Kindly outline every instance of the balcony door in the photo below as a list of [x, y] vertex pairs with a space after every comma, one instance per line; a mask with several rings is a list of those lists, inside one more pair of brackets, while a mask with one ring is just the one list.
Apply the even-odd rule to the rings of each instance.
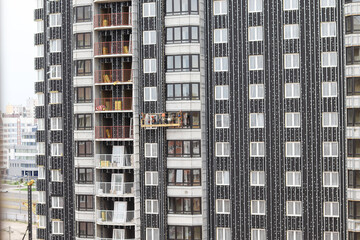
[[114, 202], [114, 215], [113, 222], [121, 223], [125, 223], [126, 222], [127, 206], [127, 202], [121, 202], [118, 201]]
[[125, 229], [113, 229], [113, 238], [111, 239], [116, 240], [125, 240]]
[[116, 166], [124, 166], [124, 161], [125, 147], [123, 146], [113, 146], [112, 161]]
[[120, 195], [124, 193], [124, 174], [112, 174], [111, 187], [111, 192], [114, 194]]

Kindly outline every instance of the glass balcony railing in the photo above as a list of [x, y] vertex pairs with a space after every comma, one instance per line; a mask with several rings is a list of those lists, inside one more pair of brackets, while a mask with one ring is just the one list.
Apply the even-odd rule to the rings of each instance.
[[96, 191], [98, 196], [118, 197], [125, 197], [133, 194], [135, 190], [134, 187], [134, 183], [132, 182], [125, 182], [121, 183], [117, 182], [96, 182]]
[[120, 224], [118, 225], [125, 224], [134, 224], [134, 211], [116, 212], [113, 210], [97, 210], [96, 213], [97, 218], [97, 222], [100, 224]]
[[131, 154], [125, 154], [121, 155], [113, 154], [97, 154], [96, 156], [95, 154], [96, 166], [99, 168], [130, 168], [134, 167], [134, 156]]

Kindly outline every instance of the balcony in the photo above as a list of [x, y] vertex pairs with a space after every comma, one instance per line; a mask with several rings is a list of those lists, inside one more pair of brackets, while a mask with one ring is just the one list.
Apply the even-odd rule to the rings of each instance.
[[96, 213], [97, 219], [97, 223], [103, 225], [133, 225], [135, 224], [134, 217], [134, 211], [116, 212], [113, 210], [97, 210]]
[[98, 140], [121, 139], [132, 139], [133, 137], [133, 131], [132, 126], [96, 126], [95, 129], [95, 138]]
[[130, 56], [131, 56], [132, 52], [132, 47], [130, 42], [128, 41], [114, 41], [112, 42], [103, 42], [95, 43], [94, 50], [94, 51], [95, 56], [101, 56], [112, 57], [117, 55]]
[[[115, 238], [106, 238], [96, 237], [96, 240], [118, 240]], [[134, 240], [136, 239], [123, 238], [125, 239], [121, 239], [124, 240]]]
[[96, 168], [109, 169], [117, 168], [121, 169], [128, 168], [133, 168], [134, 166], [134, 162], [133, 155], [131, 154], [115, 155], [117, 154], [97, 154], [95, 157], [96, 163]]
[[115, 84], [132, 82], [132, 70], [130, 69], [116, 69], [114, 70], [99, 70], [95, 71], [95, 83], [98, 84]]
[[103, 29], [101, 28], [108, 29], [112, 29], [131, 28], [132, 23], [131, 14], [132, 13], [125, 12], [121, 13], [116, 13], [102, 14], [98, 14], [94, 16], [94, 26], [96, 30], [96, 28]]
[[95, 111], [98, 112], [121, 111], [131, 111], [132, 109], [132, 102], [133, 98], [131, 97], [121, 97], [119, 98], [99, 98], [95, 99]]
[[132, 197], [135, 191], [133, 182], [96, 182], [96, 187], [97, 195], [103, 197]]

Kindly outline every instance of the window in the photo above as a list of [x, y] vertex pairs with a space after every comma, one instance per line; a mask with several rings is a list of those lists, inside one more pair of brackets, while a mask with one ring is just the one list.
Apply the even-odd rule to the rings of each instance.
[[228, 41], [228, 29], [215, 29], [214, 32], [214, 43], [227, 43]]
[[175, 84], [167, 84], [167, 100], [175, 101], [178, 100], [200, 100], [200, 88], [198, 83], [179, 83]]
[[284, 54], [284, 68], [287, 69], [295, 69], [299, 68], [299, 54], [297, 53], [295, 54]]
[[63, 234], [63, 222], [61, 221], [52, 221], [52, 234]]
[[158, 172], [145, 172], [145, 185], [152, 186], [157, 186], [158, 184]]
[[299, 37], [299, 24], [286, 24], [288, 25], [284, 25], [284, 39], [298, 39]]
[[79, 130], [91, 130], [92, 128], [92, 114], [76, 114], [76, 129]]
[[327, 67], [337, 67], [337, 52], [323, 52], [322, 55], [322, 67], [326, 68]]
[[50, 79], [61, 78], [61, 65], [54, 65], [50, 66], [50, 72], [49, 70], [50, 75]]
[[349, 157], [359, 157], [360, 155], [360, 140], [358, 139], [348, 139], [347, 143], [348, 149], [347, 157], [348, 156]]
[[92, 195], [76, 195], [77, 204], [76, 206], [76, 210], [79, 211], [93, 211], [94, 209], [94, 196]]
[[249, 56], [249, 70], [252, 71], [259, 70], [263, 70], [263, 55], [252, 55], [254, 56]]
[[[180, 120], [182, 124], [180, 127], [168, 127], [171, 128], [200, 128], [200, 112], [182, 112], [182, 119]], [[168, 112], [168, 116], [177, 116], [175, 115], [179, 113], [177, 112]]]
[[62, 174], [60, 170], [51, 170], [51, 180], [54, 182], [62, 182], [63, 180]]
[[36, 70], [37, 78], [36, 77], [37, 81], [41, 82], [44, 81], [44, 69], [39, 69], [41, 70]]
[[169, 56], [170, 55], [166, 56], [167, 61], [166, 62], [166, 71], [169, 72], [184, 72], [195, 71], [199, 71], [199, 55], [181, 55]]
[[92, 74], [92, 60], [77, 60], [79, 61], [75, 61], [76, 65], [76, 76], [91, 76]]
[[228, 86], [226, 85], [224, 86], [215, 86], [215, 100], [228, 100], [229, 98], [229, 93]]
[[35, 57], [43, 57], [44, 55], [44, 45], [35, 45]]
[[144, 90], [144, 101], [157, 101], [157, 88], [155, 87], [145, 87]]
[[53, 130], [62, 130], [62, 118], [60, 117], [56, 118], [50, 118], [50, 129]]
[[[339, 232], [324, 232], [324, 240], [340, 240], [339, 236]], [[350, 237], [349, 239], [351, 239]]]
[[168, 141], [168, 157], [200, 157], [200, 141], [196, 140], [189, 141], [191, 140], [179, 141], [172, 140]]
[[285, 98], [300, 98], [300, 84], [298, 83], [286, 83], [285, 86]]
[[264, 84], [250, 84], [249, 87], [249, 98], [252, 99], [263, 99], [264, 97]]
[[345, 27], [346, 34], [359, 33], [360, 31], [360, 15], [355, 15], [351, 16], [346, 16], [345, 19], [345, 23], [346, 29]]
[[287, 210], [287, 216], [301, 216], [302, 214], [302, 205], [301, 201], [288, 201], [286, 202]]
[[336, 7], [336, 0], [320, 0], [321, 6], [321, 8], [327, 8]]
[[338, 172], [324, 172], [323, 175], [323, 186], [326, 187], [338, 187], [339, 181]]
[[352, 240], [356, 240], [360, 238], [360, 232], [350, 232], [349, 230], [348, 234], [349, 238], [347, 239]]
[[230, 214], [230, 200], [228, 199], [217, 199], [216, 202], [216, 213], [219, 214]]
[[91, 37], [92, 37], [91, 33], [78, 33], [75, 35], [76, 41], [76, 49], [88, 49], [92, 48], [92, 42]]
[[80, 222], [78, 221], [76, 222], [77, 226], [77, 235], [75, 235], [79, 238], [94, 238], [95, 234], [95, 226], [93, 222]]
[[323, 123], [322, 121], [323, 127], [338, 127], [338, 113], [336, 112], [331, 113], [327, 112], [328, 113], [323, 113]]
[[230, 155], [230, 143], [226, 142], [217, 142], [216, 145], [216, 157], [229, 157]]
[[322, 97], [337, 97], [337, 82], [323, 82], [322, 85]]
[[44, 191], [38, 191], [38, 203], [46, 203], [46, 192]]
[[38, 151], [38, 155], [44, 155], [45, 153], [45, 143], [43, 142], [37, 142]]
[[48, 41], [50, 42], [50, 52], [61, 52], [61, 39], [57, 39], [56, 40], [52, 40]]
[[299, 0], [284, 0], [284, 11], [293, 10], [298, 10], [299, 8]]
[[347, 78], [347, 96], [360, 95], [360, 78], [356, 77], [354, 78]]
[[193, 14], [198, 14], [198, 0], [166, 0], [166, 15], [177, 15], [182, 14], [180, 15], [186, 14], [184, 15]]
[[45, 179], [46, 177], [46, 172], [44, 167], [40, 166], [38, 168], [38, 179]]
[[169, 234], [168, 239], [171, 240], [182, 240], [189, 239], [200, 240], [202, 239], [201, 232], [202, 234], [202, 230], [201, 226], [168, 226], [168, 232]]
[[339, 217], [339, 203], [337, 202], [324, 202], [324, 217]]
[[46, 228], [46, 216], [39, 215], [39, 226], [37, 227], [42, 228]]
[[94, 170], [91, 168], [76, 168], [75, 171], [76, 173], [75, 182], [79, 184], [92, 184], [94, 180]]
[[93, 142], [91, 141], [76, 141], [76, 157], [92, 157], [93, 155]]
[[[360, 219], [360, 201], [348, 201], [348, 218], [351, 219]], [[354, 240], [357, 240], [357, 238], [354, 238]]]
[[217, 171], [216, 174], [216, 185], [227, 185], [231, 184], [229, 182], [230, 176], [229, 171]]
[[37, 123], [38, 129], [36, 130], [45, 130], [45, 119], [37, 119]]
[[300, 123], [301, 119], [300, 121], [301, 116], [300, 113], [285, 113], [285, 127], [288, 128], [298, 128], [300, 127]]
[[61, 14], [59, 13], [57, 14], [49, 14], [49, 27], [56, 27], [61, 26], [62, 22], [61, 18]]
[[177, 27], [170, 27], [166, 28], [166, 42], [167, 44], [186, 43], [198, 43], [199, 41], [199, 27], [197, 26], [181, 26]]
[[249, 117], [250, 119], [249, 124], [250, 122], [250, 128], [264, 128], [264, 114], [262, 113], [250, 113]]
[[266, 201], [260, 200], [252, 200], [251, 203], [251, 214], [254, 215], [265, 215], [266, 207]]
[[60, 92], [50, 92], [50, 99], [49, 103], [52, 104], [58, 104], [62, 103], [62, 93]]
[[40, 33], [44, 31], [44, 21], [40, 20], [42, 21], [36, 21], [36, 25], [37, 29], [36, 27], [36, 33]]
[[360, 188], [360, 170], [349, 170], [348, 173], [348, 188]]
[[286, 157], [301, 157], [301, 143], [299, 142], [286, 142]]
[[301, 187], [301, 172], [286, 172], [286, 186], [291, 187]]
[[145, 146], [145, 157], [150, 158], [154, 158], [158, 157], [157, 154], [157, 143], [146, 143]]
[[337, 28], [336, 22], [322, 22], [321, 25], [321, 37], [325, 38], [326, 37], [336, 37], [336, 26]]
[[158, 200], [146, 200], [145, 203], [146, 208], [145, 210], [146, 214], [158, 214]]
[[44, 98], [45, 100], [44, 95], [43, 93], [37, 93], [36, 96], [37, 94], [37, 98], [38, 102], [37, 100], [37, 106], [44, 106]]
[[64, 201], [63, 197], [52, 197], [51, 201], [52, 205], [52, 208], [63, 208], [64, 206]]
[[200, 186], [201, 184], [201, 170], [199, 169], [168, 169], [168, 185], [171, 186]]
[[248, 30], [248, 41], [262, 41], [263, 39], [263, 26], [252, 26], [254, 27], [249, 27]]
[[213, 4], [214, 4], [213, 14], [216, 15], [226, 15], [228, 10], [227, 1], [225, 0], [214, 0]]
[[346, 63], [347, 65], [360, 64], [360, 46], [356, 46], [354, 47], [347, 47], [346, 50]]
[[215, 117], [216, 121], [215, 119], [215, 127], [218, 128], [229, 128], [229, 123], [230, 119], [229, 118], [229, 114], [216, 114]]
[[155, 2], [152, 2], [148, 3], [143, 3], [143, 17], [156, 17], [156, 4]]
[[338, 143], [336, 142], [324, 142], [323, 145], [323, 157], [338, 157]]
[[52, 143], [50, 144], [51, 146], [51, 155], [54, 156], [63, 156], [63, 144], [61, 143]]
[[220, 240], [231, 240], [231, 229], [229, 228], [219, 228], [215, 229], [217, 230], [217, 238], [215, 239]]
[[156, 64], [156, 59], [144, 59], [144, 73], [156, 73], [157, 69]]
[[265, 155], [265, 149], [264, 142], [251, 142], [250, 145], [250, 157], [264, 157]]
[[287, 240], [302, 240], [302, 231], [296, 230], [288, 230], [287, 233]]
[[168, 200], [168, 213], [171, 214], [201, 214], [201, 198], [189, 198], [173, 197], [169, 197]]
[[250, 185], [253, 186], [265, 186], [265, 172], [263, 171], [251, 171], [250, 176]]
[[266, 233], [265, 229], [251, 229], [251, 240], [266, 240]]
[[36, 6], [37, 9], [43, 8], [43, 0], [37, 0], [36, 3], [37, 3]]
[[75, 8], [75, 23], [86, 22], [90, 22], [92, 20], [91, 15], [91, 6], [80, 6]]
[[151, 45], [156, 44], [156, 31], [143, 31], [143, 45]]
[[146, 240], [157, 240], [161, 239], [159, 237], [159, 229], [157, 228], [146, 228]]
[[263, 10], [263, 0], [248, 0], [248, 11], [249, 13], [256, 12], [262, 12]]
[[76, 103], [91, 103], [92, 101], [92, 88], [90, 87], [79, 87], [77, 88], [76, 89]]

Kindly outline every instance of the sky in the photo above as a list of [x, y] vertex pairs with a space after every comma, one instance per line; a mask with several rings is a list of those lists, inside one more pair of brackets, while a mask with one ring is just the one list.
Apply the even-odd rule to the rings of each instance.
[[34, 20], [34, 9], [36, 4], [36, 0], [0, 0], [0, 59], [1, 57], [0, 76], [1, 83], [0, 92], [0, 97], [1, 101], [0, 108], [4, 112], [6, 104], [21, 104], [26, 105], [26, 100], [30, 97], [35, 98], [34, 89], [35, 74], [34, 65], [34, 57], [35, 53], [34, 40], [35, 25]]

